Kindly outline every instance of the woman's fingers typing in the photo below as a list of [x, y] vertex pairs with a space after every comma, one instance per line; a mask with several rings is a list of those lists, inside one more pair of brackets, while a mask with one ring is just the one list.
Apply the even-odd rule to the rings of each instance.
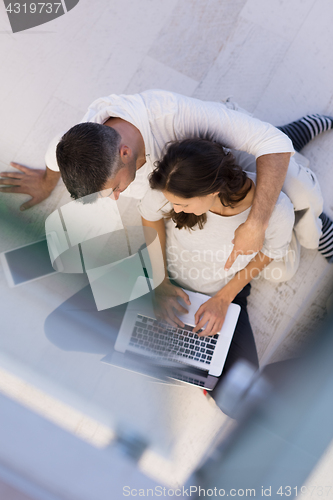
[[202, 328], [204, 330], [197, 334], [200, 336], [213, 335], [220, 331], [223, 325], [225, 317], [229, 304], [215, 296], [210, 299], [200, 306], [195, 315], [195, 321], [196, 325], [192, 332], [198, 333]]
[[174, 287], [177, 295], [184, 300], [184, 301], [187, 305], [191, 305], [191, 303], [188, 295], [182, 288], [178, 287]]

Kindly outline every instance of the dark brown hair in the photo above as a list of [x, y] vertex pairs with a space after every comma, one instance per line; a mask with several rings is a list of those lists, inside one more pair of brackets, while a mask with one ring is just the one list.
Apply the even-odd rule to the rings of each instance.
[[[157, 162], [154, 170], [149, 178], [150, 188], [160, 190], [167, 191], [176, 196], [184, 198], [202, 197], [212, 193], [218, 192], [219, 198], [223, 206], [232, 208], [246, 197], [251, 187], [245, 188], [248, 179], [245, 172], [235, 162], [235, 157], [218, 143], [203, 139], [188, 139], [183, 141], [174, 142], [169, 145], [165, 154], [161, 161]], [[172, 209], [166, 216], [175, 222], [177, 228], [193, 228], [197, 223], [201, 230], [207, 219], [206, 213], [199, 216], [194, 214], [181, 212], [177, 213]]]

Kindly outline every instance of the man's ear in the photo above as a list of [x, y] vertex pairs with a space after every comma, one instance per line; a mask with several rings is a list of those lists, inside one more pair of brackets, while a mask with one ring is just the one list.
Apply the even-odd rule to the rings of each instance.
[[133, 154], [131, 148], [124, 144], [121, 144], [119, 148], [119, 152], [121, 161], [125, 164], [127, 164], [132, 158]]

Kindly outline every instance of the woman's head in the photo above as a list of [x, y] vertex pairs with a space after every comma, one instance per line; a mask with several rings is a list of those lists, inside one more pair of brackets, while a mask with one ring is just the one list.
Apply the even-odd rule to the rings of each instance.
[[186, 227], [191, 228], [198, 224], [201, 229], [206, 221], [206, 213], [210, 208], [213, 198], [218, 197], [222, 205], [226, 207], [232, 207], [245, 198], [250, 188], [246, 189], [247, 179], [245, 172], [236, 164], [233, 156], [230, 152], [226, 152], [220, 144], [202, 139], [188, 139], [183, 141], [171, 143], [168, 148], [162, 160], [158, 162], [149, 180], [151, 188], [163, 191], [169, 200], [174, 204], [174, 208], [169, 215], [176, 223], [178, 228]]

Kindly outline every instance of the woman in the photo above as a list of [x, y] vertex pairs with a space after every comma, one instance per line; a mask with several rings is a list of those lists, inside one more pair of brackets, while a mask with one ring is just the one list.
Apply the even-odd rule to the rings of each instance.
[[[245, 222], [250, 212], [255, 190], [255, 174], [245, 172], [236, 163], [232, 154], [216, 143], [200, 139], [190, 139], [180, 142], [172, 143], [150, 177], [150, 189], [138, 206], [143, 219], [143, 225], [155, 228], [159, 232], [162, 249], [165, 245], [165, 263], [168, 274], [179, 286], [212, 296], [197, 310], [195, 333], [204, 328], [200, 335], [213, 335], [221, 329], [230, 302], [240, 303], [242, 311], [233, 340], [234, 348], [236, 343], [237, 357], [242, 356], [258, 364], [253, 336], [246, 310], [246, 298], [250, 292], [249, 282], [261, 273], [265, 278], [275, 281], [284, 281], [291, 278], [297, 269], [299, 261], [299, 245], [293, 233], [294, 215], [293, 207], [287, 196], [281, 192], [268, 225], [262, 251], [248, 255], [239, 255], [231, 269], [226, 272], [224, 265], [233, 247], [233, 233], [239, 225]], [[177, 296], [183, 298], [188, 304], [188, 296], [181, 288], [173, 287], [167, 276], [161, 288], [160, 303], [162, 310], [159, 315], [173, 324], [181, 324], [175, 313], [185, 311], [176, 300]], [[164, 225], [166, 229], [166, 242], [163, 241]]]

